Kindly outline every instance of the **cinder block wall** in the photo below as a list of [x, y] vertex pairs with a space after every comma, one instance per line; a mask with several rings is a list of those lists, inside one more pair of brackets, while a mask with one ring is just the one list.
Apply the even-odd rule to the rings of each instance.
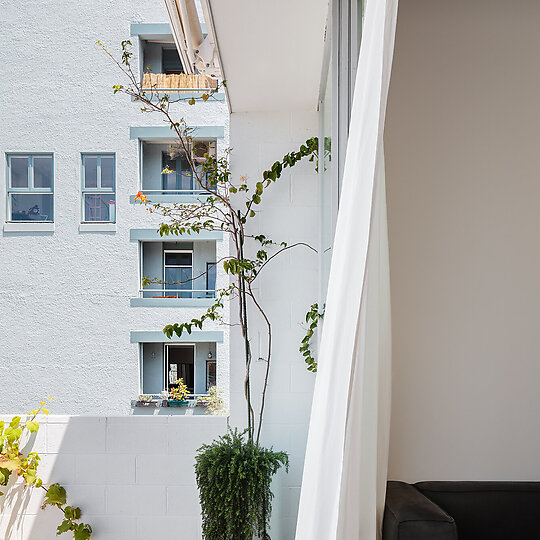
[[[58, 482], [67, 489], [68, 504], [81, 507], [84, 522], [90, 523], [94, 530], [93, 540], [142, 540], [165, 538], [188, 540], [201, 539], [200, 512], [194, 470], [195, 451], [203, 444], [209, 442], [226, 431], [227, 418], [222, 416], [84, 417], [52, 416], [41, 420], [40, 429], [28, 446], [41, 454], [40, 477], [48, 484]], [[57, 538], [55, 531], [62, 518], [61, 512], [54, 508], [41, 509], [44, 493], [41, 489], [23, 488], [22, 482], [13, 482], [5, 497], [0, 497], [0, 539], [5, 540], [53, 540]], [[7, 420], [12, 417], [2, 416], [0, 420]]]

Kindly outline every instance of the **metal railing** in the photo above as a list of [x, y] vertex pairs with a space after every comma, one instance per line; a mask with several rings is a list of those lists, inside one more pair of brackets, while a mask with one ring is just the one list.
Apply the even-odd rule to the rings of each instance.
[[215, 298], [216, 294], [216, 290], [198, 289], [157, 289], [146, 288], [142, 289], [139, 289], [139, 298], [167, 298], [190, 299], [200, 299]]
[[[199, 189], [181, 189], [177, 190], [159, 189], [153, 189], [151, 190], [142, 188], [141, 192], [151, 198], [152, 194], [157, 195], [171, 195], [175, 196], [180, 195], [207, 195], [209, 194], [207, 190]], [[215, 192], [215, 189], [209, 190]]]

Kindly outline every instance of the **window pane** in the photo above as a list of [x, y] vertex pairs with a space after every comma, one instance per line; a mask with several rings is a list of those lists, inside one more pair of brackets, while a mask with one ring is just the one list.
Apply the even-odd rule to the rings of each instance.
[[179, 189], [186, 190], [193, 190], [193, 177], [192, 170], [186, 155], [182, 154], [183, 155], [179, 158], [180, 162], [181, 176], [178, 181]]
[[174, 172], [162, 174], [162, 181], [164, 190], [174, 190], [178, 189], [176, 185], [176, 158], [171, 158], [168, 153], [163, 153], [162, 162], [163, 170], [167, 169]]
[[175, 293], [176, 290], [192, 290], [192, 268], [173, 268], [167, 267], [165, 270], [165, 284], [164, 288], [169, 292], [164, 293], [167, 296], [177, 296], [183, 298], [192, 298], [192, 292]]
[[34, 174], [34, 187], [39, 188], [52, 188], [52, 178], [53, 174], [52, 163], [52, 157], [48, 156], [43, 156], [39, 157], [35, 156], [33, 160]]
[[115, 215], [115, 193], [105, 194], [85, 194], [84, 199], [84, 221], [116, 222]]
[[106, 188], [113, 188], [114, 180], [114, 157], [111, 156], [101, 157], [101, 187]]
[[11, 221], [53, 221], [53, 194], [28, 193], [22, 194], [11, 194]]
[[11, 182], [11, 187], [16, 188], [28, 188], [28, 157], [11, 157], [10, 160]]
[[162, 65], [163, 73], [169, 74], [172, 73], [182, 73], [184, 72], [183, 68], [178, 52], [176, 48], [162, 48]]
[[91, 156], [84, 156], [84, 168], [85, 188], [97, 188], [97, 157]]
[[165, 265], [184, 266], [192, 266], [192, 253], [171, 253], [165, 252]]
[[216, 287], [217, 264], [213, 263], [207, 263], [207, 268], [206, 283], [207, 293], [206, 293], [208, 297], [213, 297], [214, 293], [208, 291], [215, 291]]
[[211, 386], [216, 386], [217, 379], [216, 372], [216, 361], [214, 360], [212, 361], [207, 361], [207, 384], [206, 386], [207, 392]]

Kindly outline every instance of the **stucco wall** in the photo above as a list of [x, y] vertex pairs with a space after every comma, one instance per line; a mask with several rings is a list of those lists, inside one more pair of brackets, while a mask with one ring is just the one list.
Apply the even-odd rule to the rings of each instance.
[[[294, 533], [313, 387], [315, 376], [308, 371], [298, 349], [305, 330], [301, 325], [311, 304], [317, 300], [318, 288], [318, 255], [305, 247], [297, 247], [283, 254], [269, 265], [261, 275], [256, 288], [259, 300], [267, 311], [273, 327], [273, 353], [262, 435], [262, 443], [290, 453], [291, 468], [288, 474], [280, 473], [275, 483], [276, 497], [273, 507], [272, 538], [290, 540], [294, 538]], [[287, 153], [298, 148], [307, 138], [317, 135], [317, 113], [232, 113], [231, 118], [231, 165], [234, 178], [245, 176], [250, 186], [260, 179], [262, 172]], [[257, 214], [247, 231], [252, 234], [262, 234], [278, 242], [305, 242], [317, 248], [319, 239], [319, 216], [318, 181], [313, 164], [307, 161], [284, 171], [282, 177], [264, 193], [262, 204], [256, 207]], [[231, 334], [231, 420], [234, 425], [246, 426], [246, 411], [243, 390], [244, 372], [243, 347], [238, 334]], [[251, 317], [253, 359], [266, 355], [266, 328], [261, 316], [252, 310]], [[252, 387], [255, 406], [257, 406], [266, 363], [254, 360]], [[237, 312], [231, 304], [231, 317]]]
[[[185, 540], [200, 540], [200, 509], [193, 465], [195, 450], [204, 443], [208, 442], [226, 431], [226, 418], [217, 416], [103, 417], [71, 417], [53, 416], [40, 420], [41, 426], [31, 446], [42, 455], [40, 475], [47, 484], [59, 482], [67, 489], [68, 504], [80, 507], [83, 513], [82, 521], [90, 524], [94, 532], [92, 540], [147, 540], [151, 538], [181, 538]], [[0, 497], [0, 538], [7, 540], [53, 540], [62, 515], [57, 509], [49, 507], [44, 511], [40, 509], [44, 493], [41, 489], [25, 489], [18, 483], [11, 488], [8, 497]]]
[[539, 100], [540, 74], [538, 66], [540, 3], [530, 0], [511, 2], [479, 0], [475, 1], [410, 0], [400, 4], [385, 140], [387, 164], [394, 367], [390, 477], [403, 480], [454, 479], [540, 480], [540, 447], [538, 383], [540, 379], [538, 307], [540, 303], [538, 233], [540, 229], [539, 134]]
[[[98, 39], [118, 55], [120, 41], [130, 37], [130, 22], [167, 22], [167, 16], [163, 2], [97, 0], [75, 3], [64, 0], [47, 0], [22, 11], [17, 1], [3, 2], [0, 58], [2, 66], [0, 113], [3, 127], [0, 132], [0, 223], [5, 221], [5, 152], [54, 152], [55, 233], [0, 233], [0, 325], [2, 329], [0, 376], [4, 386], [0, 396], [0, 410], [31, 410], [47, 394], [55, 397], [54, 413], [70, 414], [129, 414], [130, 401], [138, 394], [138, 345], [130, 343], [130, 331], [160, 331], [164, 325], [200, 314], [204, 308], [187, 308], [182, 312], [173, 308], [130, 308], [130, 298], [138, 295], [138, 244], [130, 241], [130, 228], [157, 228], [160, 219], [128, 201], [139, 189], [138, 141], [129, 139], [129, 126], [162, 126], [161, 117], [141, 113], [137, 105], [124, 96], [112, 94], [112, 84], [123, 82], [120, 72], [95, 44]], [[80, 152], [116, 152], [117, 204], [117, 231], [106, 233], [81, 233], [78, 228], [81, 220], [81, 185]], [[220, 148], [228, 146], [228, 117], [225, 103], [210, 102], [194, 106], [176, 104], [174, 114], [191, 125], [225, 125], [225, 136]], [[221, 369], [223, 386], [228, 387], [228, 366]], [[225, 335], [223, 350], [228, 350], [228, 327], [220, 327]], [[137, 54], [137, 37], [131, 37]]]

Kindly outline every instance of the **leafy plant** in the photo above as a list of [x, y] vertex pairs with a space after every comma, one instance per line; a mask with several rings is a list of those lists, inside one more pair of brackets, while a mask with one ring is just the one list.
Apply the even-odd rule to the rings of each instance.
[[288, 470], [288, 457], [286, 453], [264, 448], [252, 442], [245, 432], [241, 433], [236, 430], [232, 430], [209, 445], [204, 445], [199, 449], [195, 467], [197, 484], [199, 489], [203, 523], [203, 534], [205, 538], [215, 540], [252, 540], [254, 533], [262, 540], [269, 540], [268, 531], [273, 494], [270, 489], [271, 479], [283, 465]]
[[[272, 356], [272, 323], [255, 292], [257, 280], [264, 270], [287, 250], [300, 247], [317, 251], [305, 242], [288, 243], [270, 238], [263, 234], [252, 234], [250, 228], [267, 191], [287, 170], [302, 160], [318, 161], [319, 139], [313, 137], [271, 165], [251, 187], [244, 176], [234, 181], [229, 167], [228, 152], [218, 157], [206, 156], [202, 164], [194, 163], [192, 131], [182, 119], [176, 119], [170, 107], [175, 100], [166, 94], [144, 89], [131, 64], [131, 43], [124, 40], [119, 61], [99, 43], [127, 78], [127, 85], [114, 85], [113, 93], [123, 93], [139, 104], [142, 112], [160, 114], [177, 141], [171, 148], [171, 154], [182, 152], [191, 169], [195, 190], [200, 194], [194, 203], [161, 204], [153, 202], [141, 191], [135, 198], [151, 213], [156, 213], [165, 219], [158, 228], [161, 236], [196, 235], [204, 231], [221, 231], [230, 237], [231, 254], [218, 261], [230, 279], [227, 287], [218, 290], [213, 304], [200, 316], [164, 326], [163, 332], [170, 339], [175, 335], [179, 337], [201, 329], [209, 322], [223, 322], [223, 312], [227, 301], [237, 302], [238, 319], [243, 341], [243, 353], [245, 365], [244, 387], [247, 429], [240, 434], [235, 431], [200, 449], [196, 459], [196, 472], [203, 512], [203, 533], [207, 540], [250, 540], [254, 534], [265, 540], [270, 538], [267, 531], [270, 513], [272, 494], [269, 487], [272, 477], [281, 466], [288, 465], [287, 454], [259, 446]], [[261, 316], [267, 329], [263, 355], [258, 359], [266, 363], [262, 387], [255, 392], [261, 398], [256, 416], [252, 402], [251, 369], [253, 358], [249, 315], [252, 309]], [[142, 281], [143, 286], [164, 281], [144, 277]], [[204, 273], [176, 284], [187, 283], [208, 273]], [[188, 102], [192, 106], [199, 100], [192, 96]], [[206, 101], [208, 96], [202, 95], [199, 101]]]
[[206, 414], [218, 415], [223, 414], [226, 412], [222, 397], [221, 392], [216, 386], [211, 386], [208, 390], [207, 396], [203, 396], [198, 398], [198, 402], [206, 406]]
[[186, 400], [185, 399], [188, 394], [188, 388], [181, 377], [173, 383], [175, 386], [171, 387], [169, 391], [169, 398], [180, 401]]
[[154, 396], [150, 395], [143, 394], [138, 396], [137, 401], [145, 403], [148, 403], [152, 401], [153, 397]]
[[299, 350], [302, 354], [307, 365], [308, 371], [315, 372], [317, 371], [317, 364], [310, 347], [312, 338], [319, 323], [324, 317], [324, 308], [320, 311], [317, 303], [313, 303], [306, 315], [305, 320], [309, 325], [307, 329], [306, 334], [302, 340]]
[[[68, 506], [65, 488], [56, 483], [48, 487], [44, 485], [42, 479], [37, 476], [39, 463], [41, 458], [37, 452], [23, 453], [22, 449], [32, 434], [37, 432], [40, 426], [36, 419], [39, 414], [49, 415], [49, 411], [45, 407], [46, 402], [42, 400], [38, 409], [31, 411], [25, 421], [19, 416], [14, 416], [10, 423], [0, 422], [0, 486], [7, 486], [13, 472], [25, 481], [25, 487], [41, 488], [46, 492], [43, 507], [49, 506], [55, 506], [63, 513], [64, 519], [57, 529], [57, 535], [67, 532], [72, 532], [74, 540], [87, 540], [91, 537], [92, 529], [90, 525], [78, 522], [81, 516], [81, 508]], [[0, 496], [6, 494], [0, 491]]]

